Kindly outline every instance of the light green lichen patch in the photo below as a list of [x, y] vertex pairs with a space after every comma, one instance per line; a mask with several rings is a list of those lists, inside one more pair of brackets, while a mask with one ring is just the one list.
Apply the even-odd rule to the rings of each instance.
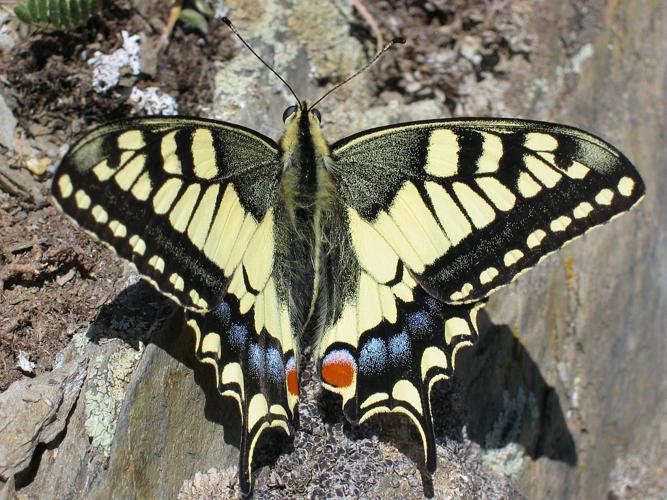
[[110, 316], [103, 315], [94, 322], [85, 334], [88, 341], [86, 350], [89, 358], [88, 378], [84, 391], [85, 429], [91, 440], [92, 445], [107, 456], [109, 455], [119, 413], [132, 374], [144, 350], [152, 335], [152, 331], [161, 324], [160, 320], [166, 312], [164, 300], [147, 300], [140, 287], [130, 287], [117, 299]]
[[485, 465], [497, 472], [510, 477], [516, 477], [522, 468], [525, 457], [525, 449], [520, 443], [522, 435], [532, 435], [536, 432], [539, 421], [539, 410], [536, 397], [531, 393], [527, 393], [523, 388], [519, 388], [516, 394], [512, 395], [507, 391], [503, 391], [503, 407], [497, 416], [491, 431], [486, 434], [483, 458]]
[[524, 464], [526, 456], [524, 447], [517, 443], [510, 443], [501, 448], [485, 451], [483, 457], [483, 462], [486, 467], [498, 473], [513, 479], [517, 478]]
[[84, 328], [86, 329], [81, 329], [74, 333], [72, 337], [71, 344], [73, 346], [75, 354], [79, 356], [83, 355], [88, 344], [89, 340], [88, 334], [89, 328]]
[[86, 421], [85, 428], [91, 440], [92, 446], [101, 449], [107, 457], [110, 451], [118, 415], [131, 374], [143, 351], [143, 344], [138, 351], [125, 344], [120, 344], [112, 351], [111, 355], [101, 354], [95, 357], [89, 365], [89, 381], [84, 396]]

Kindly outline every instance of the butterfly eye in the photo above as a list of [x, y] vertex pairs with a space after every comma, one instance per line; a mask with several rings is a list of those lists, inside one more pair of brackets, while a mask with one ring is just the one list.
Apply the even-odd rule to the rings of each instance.
[[295, 113], [297, 109], [297, 106], [292, 105], [292, 106], [287, 107], [284, 112], [282, 118], [284, 122], [286, 121], [288, 117], [289, 117]]
[[312, 109], [311, 112], [317, 119], [319, 123], [320, 122], [321, 124], [321, 114], [318, 109]]

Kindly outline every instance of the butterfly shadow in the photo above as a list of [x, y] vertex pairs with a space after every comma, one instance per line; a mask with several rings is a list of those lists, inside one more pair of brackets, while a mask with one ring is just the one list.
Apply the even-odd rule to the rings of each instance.
[[[494, 325], [486, 311], [482, 309], [478, 315], [479, 338], [475, 346], [460, 353], [456, 363], [455, 379], [451, 385], [444, 384], [441, 390], [435, 392], [432, 404], [437, 434], [460, 440], [465, 437], [477, 443], [487, 453], [507, 451], [507, 457], [517, 455], [511, 451], [512, 445], [519, 445], [520, 452], [534, 460], [544, 457], [574, 466], [579, 462], [574, 439], [568, 427], [557, 391], [545, 381], [537, 364], [523, 345], [514, 335], [508, 325]], [[458, 421], [453, 424], [446, 422], [448, 411], [453, 411]], [[437, 415], [444, 410], [444, 415]]]
[[[118, 338], [134, 349], [139, 349], [141, 342], [145, 345], [152, 344], [160, 349], [145, 350], [142, 358], [133, 375], [134, 383], [130, 383], [125, 399], [132, 404], [137, 404], [137, 397], [149, 397], [154, 407], [188, 404], [191, 412], [189, 421], [175, 422], [173, 426], [181, 426], [197, 438], [197, 430], [190, 432], [190, 428], [199, 426], [196, 415], [201, 413], [201, 407], [206, 420], [221, 427], [223, 443], [239, 449], [242, 431], [238, 408], [234, 401], [221, 395], [215, 385], [215, 375], [211, 366], [200, 361], [195, 354], [195, 335], [185, 322], [183, 310], [161, 295], [143, 280], [124, 289], [112, 302], [103, 307], [89, 330], [88, 337], [91, 342], [102, 345], [109, 339]], [[141, 396], [141, 385], [145, 387], [164, 387], [164, 391]], [[175, 441], [171, 450], [178, 450], [180, 445]], [[147, 414], [146, 418], [161, 418], [157, 411], [153, 417]], [[174, 376], [175, 372], [183, 375]]]

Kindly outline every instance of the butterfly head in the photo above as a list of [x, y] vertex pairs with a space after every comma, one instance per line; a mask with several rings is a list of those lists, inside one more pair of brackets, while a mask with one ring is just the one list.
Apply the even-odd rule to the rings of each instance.
[[309, 124], [314, 120], [318, 126], [321, 122], [321, 114], [318, 109], [309, 107], [306, 101], [302, 101], [295, 105], [291, 105], [287, 107], [283, 113], [283, 121], [287, 127], [288, 121], [297, 122], [304, 120]]
[[315, 108], [309, 107], [306, 101], [302, 101], [295, 105], [292, 105], [286, 108], [283, 114], [283, 120], [286, 127], [280, 142], [282, 150], [287, 157], [291, 156], [295, 150], [306, 143], [312, 144], [316, 154], [329, 155], [329, 148], [321, 130], [321, 113]]

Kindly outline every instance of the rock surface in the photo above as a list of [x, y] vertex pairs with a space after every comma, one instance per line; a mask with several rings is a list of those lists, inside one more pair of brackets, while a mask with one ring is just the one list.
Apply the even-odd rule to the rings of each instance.
[[[516, 484], [530, 497], [593, 498], [610, 497], [658, 498], [667, 496], [667, 481], [664, 474], [667, 456], [667, 338], [664, 331], [667, 324], [667, 210], [667, 147], [664, 140], [667, 130], [667, 108], [664, 104], [667, 86], [667, 7], [661, 2], [631, 1], [627, 2], [566, 2], [537, 4], [534, 28], [539, 35], [530, 75], [511, 91], [511, 98], [525, 103], [513, 109], [528, 116], [568, 123], [596, 133], [621, 149], [637, 166], [648, 186], [646, 200], [629, 214], [582, 238], [496, 296], [487, 309], [493, 322], [509, 325], [555, 391], [576, 446], [576, 464], [553, 460], [525, 460]], [[618, 484], [633, 478], [629, 462], [640, 460], [646, 467], [637, 489], [620, 490]]]
[[10, 150], [14, 150], [15, 143], [14, 134], [17, 122], [11, 110], [7, 104], [2, 94], [0, 92], [0, 145]]
[[29, 466], [38, 446], [49, 445], [65, 430], [68, 418], [77, 398], [86, 373], [86, 365], [84, 360], [78, 359], [33, 379], [25, 378], [16, 382], [0, 395], [0, 478], [4, 480], [24, 472]]

